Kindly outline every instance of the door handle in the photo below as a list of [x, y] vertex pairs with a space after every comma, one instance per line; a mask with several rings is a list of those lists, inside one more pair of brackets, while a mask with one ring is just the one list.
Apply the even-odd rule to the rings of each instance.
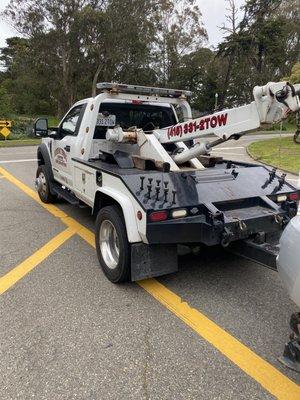
[[70, 147], [71, 146], [67, 145], [63, 148], [68, 152], [70, 152]]

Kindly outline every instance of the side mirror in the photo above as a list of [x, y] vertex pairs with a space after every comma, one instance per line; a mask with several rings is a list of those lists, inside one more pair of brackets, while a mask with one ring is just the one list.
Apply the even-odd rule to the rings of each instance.
[[35, 120], [33, 127], [33, 132], [35, 136], [40, 137], [47, 137], [48, 135], [48, 120], [45, 118], [37, 118], [39, 119]]

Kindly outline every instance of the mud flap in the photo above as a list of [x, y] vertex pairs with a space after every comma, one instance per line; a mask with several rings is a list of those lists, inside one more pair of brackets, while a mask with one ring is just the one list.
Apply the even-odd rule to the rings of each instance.
[[134, 281], [169, 274], [178, 271], [177, 245], [149, 245], [142, 243], [131, 244], [131, 280]]
[[279, 361], [288, 368], [300, 373], [300, 345], [299, 341], [295, 340], [288, 342], [285, 346], [283, 354], [280, 358], [279, 356]]
[[295, 371], [300, 373], [300, 313], [295, 313], [291, 315], [290, 324], [290, 328], [293, 330], [290, 336], [290, 340], [285, 346], [283, 354], [278, 360], [287, 367]]

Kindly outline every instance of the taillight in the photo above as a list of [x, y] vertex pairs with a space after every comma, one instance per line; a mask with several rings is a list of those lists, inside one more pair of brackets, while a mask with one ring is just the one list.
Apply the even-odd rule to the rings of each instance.
[[149, 214], [149, 218], [151, 222], [157, 222], [166, 220], [168, 216], [167, 211], [156, 211]]
[[293, 193], [292, 192], [289, 196], [289, 199], [293, 201], [300, 199], [299, 198], [299, 196], [297, 192]]
[[143, 103], [143, 101], [141, 100], [132, 100], [132, 102], [130, 103], [137, 105], [139, 105]]

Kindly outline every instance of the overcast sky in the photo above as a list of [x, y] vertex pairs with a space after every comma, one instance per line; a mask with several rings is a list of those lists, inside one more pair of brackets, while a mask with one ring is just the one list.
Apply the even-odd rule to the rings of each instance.
[[[221, 41], [222, 37], [222, 33], [219, 28], [225, 21], [226, 4], [226, 0], [198, 0], [198, 3], [203, 16], [203, 22], [206, 29], [208, 33], [209, 39], [209, 43], [212, 47], [216, 45]], [[11, 26], [10, 26], [1, 19], [0, 20], [0, 47], [5, 46], [5, 40], [6, 38], [17, 34]], [[0, 11], [2, 11], [9, 2], [9, 0], [0, 0]], [[237, 7], [244, 4], [244, 0], [236, 0]]]

